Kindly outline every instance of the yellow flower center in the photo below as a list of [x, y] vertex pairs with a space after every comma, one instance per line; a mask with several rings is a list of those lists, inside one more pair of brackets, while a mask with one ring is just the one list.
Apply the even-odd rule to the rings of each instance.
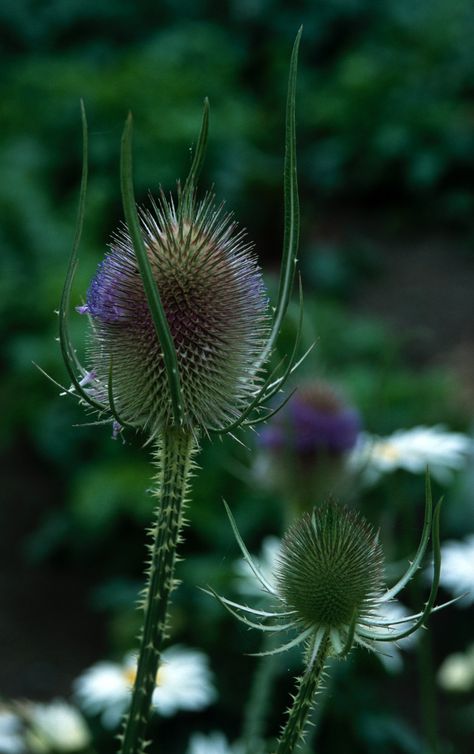
[[400, 456], [399, 450], [390, 443], [379, 443], [374, 449], [374, 454], [380, 458], [384, 460], [393, 461], [397, 461]]
[[123, 675], [128, 685], [133, 686], [134, 683], [136, 678], [136, 667], [129, 667], [123, 669]]
[[[128, 685], [132, 687], [134, 685], [136, 678], [137, 670], [136, 666], [131, 666], [123, 669], [123, 675]], [[156, 677], [156, 686], [162, 685], [164, 681], [164, 677], [166, 673], [164, 666], [161, 666], [158, 670]]]

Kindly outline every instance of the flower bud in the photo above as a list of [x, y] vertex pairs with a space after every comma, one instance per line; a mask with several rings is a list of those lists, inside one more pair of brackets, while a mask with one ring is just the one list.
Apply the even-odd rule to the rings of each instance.
[[295, 611], [296, 617], [301, 623], [328, 629], [340, 629], [365, 616], [369, 617], [376, 604], [381, 592], [383, 581], [383, 556], [377, 535], [371, 526], [357, 514], [339, 507], [332, 502], [313, 510], [312, 514], [306, 513], [289, 529], [283, 540], [277, 572], [277, 591], [289, 609]]
[[[307, 658], [311, 669], [319, 649], [344, 658], [355, 643], [375, 652], [379, 642], [392, 644], [409, 637], [426, 624], [436, 600], [441, 563], [439, 522], [441, 502], [433, 509], [430, 483], [427, 477], [424, 525], [417, 551], [405, 572], [393, 586], [385, 588], [383, 577], [383, 556], [377, 532], [360, 515], [330, 502], [313, 510], [312, 514], [306, 513], [289, 528], [282, 542], [273, 573], [268, 577], [252, 559], [241, 537], [229, 508], [226, 508], [232, 528], [245, 559], [266, 595], [274, 597], [275, 609], [264, 611], [240, 604], [212, 592], [229, 611], [244, 624], [265, 632], [293, 629], [298, 633], [293, 639], [261, 654], [277, 654], [304, 643], [312, 649]], [[425, 554], [431, 531], [433, 543], [433, 575], [429, 597], [420, 612], [401, 618], [393, 617], [393, 601], [418, 570]], [[267, 619], [272, 619], [272, 625], [267, 624]]]
[[[163, 196], [160, 205], [140, 213], [144, 244], [161, 299], [176, 352], [181, 385], [185, 422], [189, 427], [218, 428], [233, 420], [255, 393], [258, 380], [255, 367], [267, 334], [267, 301], [261, 272], [244, 234], [221, 208], [215, 206], [211, 197], [184, 207], [181, 214]], [[121, 229], [114, 237], [107, 255], [100, 265], [88, 291], [86, 310], [92, 319], [89, 355], [99, 384], [108, 384], [112, 364], [112, 392], [116, 412], [128, 423], [154, 432], [173, 423], [171, 399], [162, 351], [149, 309], [131, 240], [126, 229]]]

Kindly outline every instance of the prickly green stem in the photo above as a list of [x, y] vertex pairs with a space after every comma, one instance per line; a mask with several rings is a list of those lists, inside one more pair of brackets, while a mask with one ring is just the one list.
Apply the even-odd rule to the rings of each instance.
[[[303, 674], [298, 680], [298, 689], [288, 715], [288, 720], [279, 740], [275, 754], [292, 754], [303, 735], [308, 717], [312, 707], [315, 695], [321, 682], [324, 670], [330, 649], [330, 634], [326, 633], [315, 656], [310, 661]], [[309, 656], [311, 657], [312, 651], [311, 646]]]
[[195, 440], [190, 433], [176, 429], [167, 429], [157, 445], [155, 459], [159, 470], [155, 480], [157, 487], [155, 494], [158, 500], [156, 521], [150, 532], [154, 540], [150, 548], [151, 555], [148, 572], [148, 583], [143, 602], [144, 620], [139, 653], [137, 671], [130, 710], [126, 719], [122, 739], [121, 754], [142, 754], [145, 748], [145, 735], [160, 659], [162, 645], [167, 629], [167, 617], [169, 597], [174, 585], [174, 569], [177, 547], [183, 522], [183, 511], [186, 501], [193, 456], [196, 449]]

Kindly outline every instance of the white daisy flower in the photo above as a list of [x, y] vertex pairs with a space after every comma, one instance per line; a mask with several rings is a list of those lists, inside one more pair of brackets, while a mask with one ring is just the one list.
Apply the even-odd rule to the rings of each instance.
[[442, 557], [440, 584], [455, 595], [464, 594], [457, 604], [461, 607], [465, 607], [474, 604], [474, 534], [470, 534], [464, 541], [451, 540], [444, 543], [441, 549]]
[[45, 752], [74, 752], [84, 750], [91, 741], [91, 735], [81, 714], [72, 706], [64, 701], [58, 699], [48, 704], [26, 703], [21, 707], [27, 726], [25, 737], [29, 752], [41, 754]]
[[3, 754], [23, 754], [25, 750], [22, 734], [22, 727], [19, 717], [10, 710], [5, 708], [0, 708], [0, 751]]
[[[171, 716], [180, 710], [197, 711], [203, 709], [215, 701], [217, 695], [213, 685], [206, 655], [198, 651], [175, 645], [162, 653], [162, 662], [158, 672], [152, 702], [155, 711], [164, 716]], [[136, 656], [129, 653], [121, 663], [99, 662], [84, 672], [75, 682], [75, 694], [82, 708], [90, 714], [100, 714], [103, 727], [114, 728], [118, 726], [129, 705], [131, 692], [136, 672]]]
[[220, 732], [213, 732], [206, 735], [199, 733], [194, 734], [190, 740], [187, 754], [239, 754], [242, 750], [242, 748], [237, 746], [231, 746], [227, 741], [226, 737]]
[[446, 658], [439, 669], [437, 677], [438, 683], [444, 690], [452, 692], [467, 692], [474, 688], [474, 644], [472, 644], [465, 653], [456, 653], [451, 655]]
[[368, 484], [374, 484], [385, 474], [401, 469], [414, 473], [424, 473], [428, 465], [431, 474], [439, 483], [448, 484], [451, 480], [454, 472], [460, 470], [465, 466], [468, 456], [474, 452], [474, 441], [462, 433], [449, 432], [439, 425], [432, 427], [419, 426], [408, 430], [398, 430], [388, 437], [378, 437], [364, 433], [360, 435], [356, 446], [349, 456], [348, 463], [351, 469], [360, 472], [364, 481]]

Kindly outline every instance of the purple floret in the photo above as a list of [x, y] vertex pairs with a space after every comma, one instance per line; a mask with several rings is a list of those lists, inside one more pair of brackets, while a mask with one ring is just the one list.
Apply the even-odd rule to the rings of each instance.
[[276, 452], [288, 450], [306, 457], [320, 452], [337, 455], [345, 452], [354, 447], [361, 428], [360, 416], [357, 410], [333, 399], [329, 402], [324, 400], [325, 396], [318, 385], [318, 391], [312, 396], [310, 388], [297, 393], [287, 405], [275, 417], [270, 425], [264, 428], [260, 436], [260, 442], [263, 447]]
[[326, 449], [330, 452], [343, 452], [353, 447], [357, 439], [357, 435], [360, 430], [360, 419], [358, 414], [354, 409], [344, 408], [337, 413], [325, 412], [295, 400], [290, 409], [291, 422], [293, 427], [295, 447], [298, 452], [309, 452], [319, 448]]
[[126, 276], [120, 266], [120, 262], [112, 252], [106, 256], [103, 262], [101, 262], [87, 292], [87, 309], [91, 316], [107, 324], [112, 324], [124, 322], [128, 319], [129, 313], [127, 306], [125, 287], [126, 283]]

